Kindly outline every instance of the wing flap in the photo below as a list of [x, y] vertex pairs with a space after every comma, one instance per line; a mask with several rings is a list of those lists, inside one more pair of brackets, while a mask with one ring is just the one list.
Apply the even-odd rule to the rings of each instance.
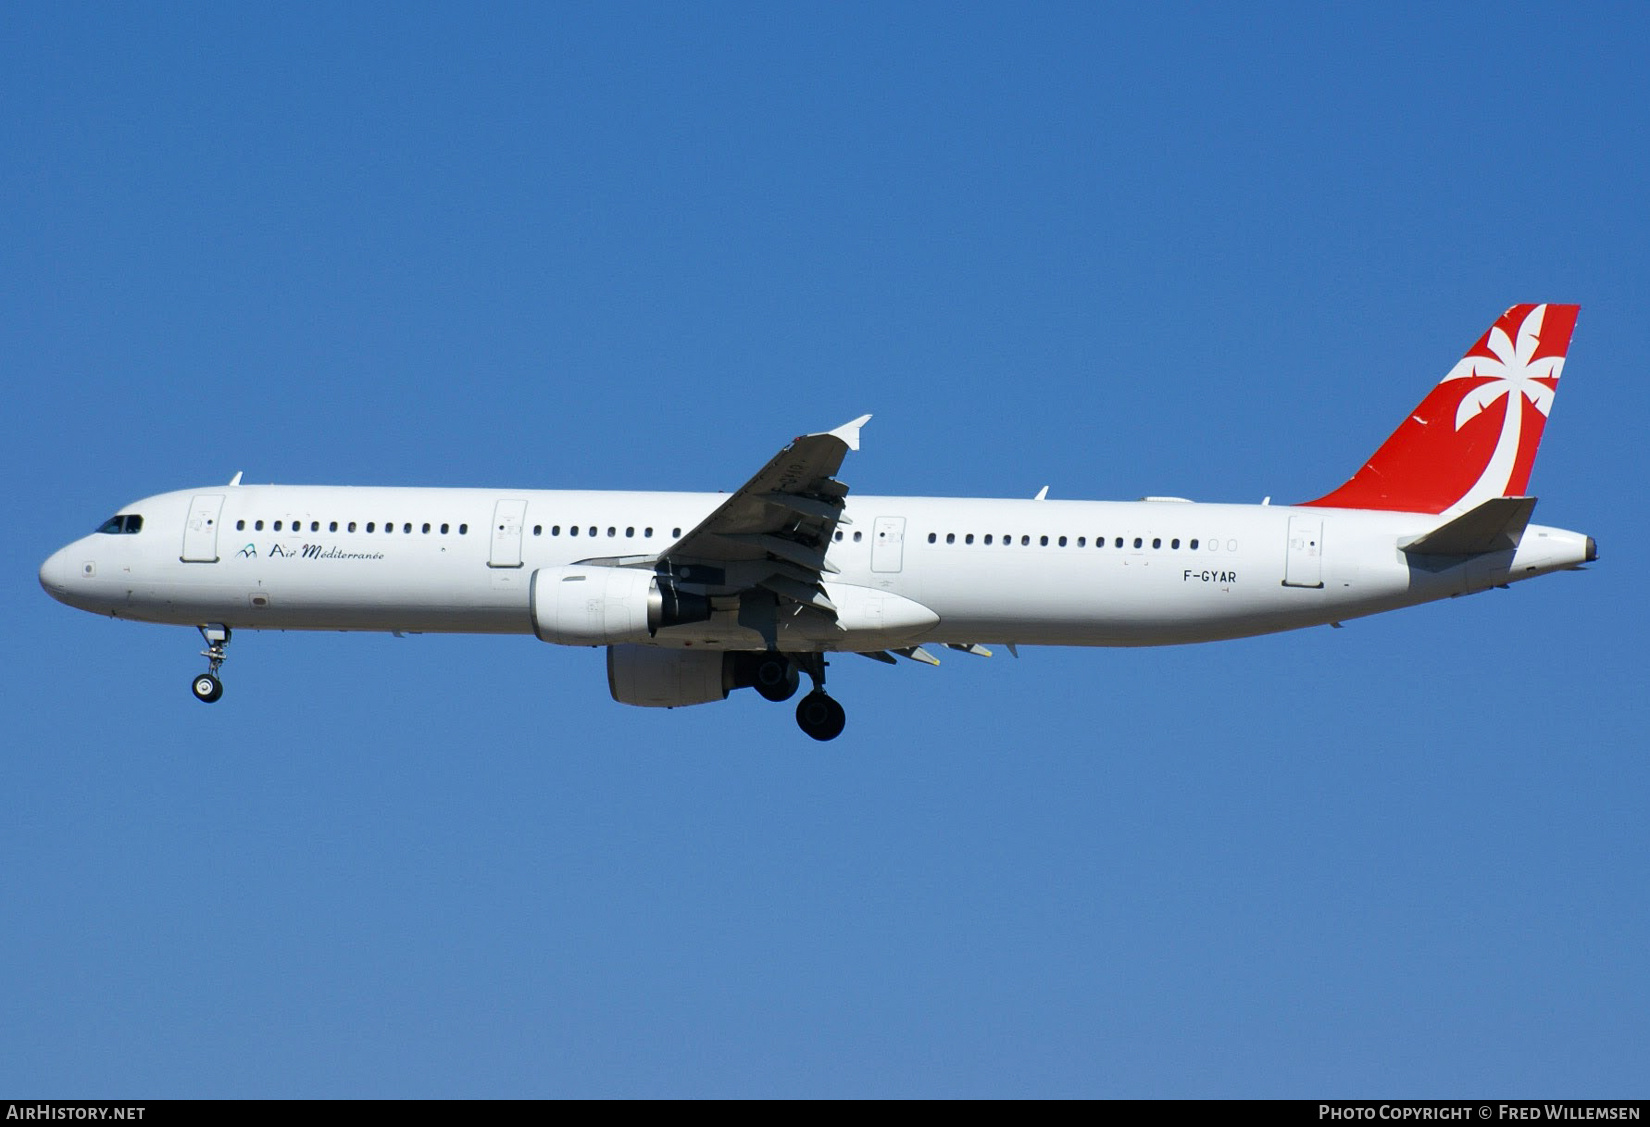
[[797, 581], [775, 573], [762, 580], [759, 585], [800, 604], [835, 614], [837, 607], [818, 585]]
[[693, 529], [663, 553], [658, 563], [668, 569], [708, 566], [722, 569], [735, 586], [750, 594], [759, 588], [767, 594], [767, 605], [772, 609], [774, 596], [835, 622], [836, 606], [819, 585], [827, 575], [836, 575], [839, 569], [826, 558], [838, 523], [842, 523], [847, 486], [835, 478], [848, 451], [859, 449], [860, 430], [871, 416], [865, 415], [833, 430], [797, 437]]

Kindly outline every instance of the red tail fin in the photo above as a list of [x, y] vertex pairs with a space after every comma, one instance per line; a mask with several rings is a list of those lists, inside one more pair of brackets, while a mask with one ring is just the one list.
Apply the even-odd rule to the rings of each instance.
[[1433, 513], [1466, 510], [1492, 497], [1524, 495], [1580, 306], [1560, 304], [1520, 304], [1505, 312], [1351, 479], [1336, 491], [1304, 505]]

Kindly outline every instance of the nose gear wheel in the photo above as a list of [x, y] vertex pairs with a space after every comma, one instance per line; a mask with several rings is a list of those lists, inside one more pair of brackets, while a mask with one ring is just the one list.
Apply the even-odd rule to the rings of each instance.
[[191, 689], [194, 696], [203, 703], [214, 703], [223, 695], [223, 685], [217, 674], [227, 657], [226, 649], [231, 637], [231, 629], [221, 624], [208, 624], [197, 627], [208, 647], [200, 652], [209, 662], [209, 672], [198, 675], [192, 680]]

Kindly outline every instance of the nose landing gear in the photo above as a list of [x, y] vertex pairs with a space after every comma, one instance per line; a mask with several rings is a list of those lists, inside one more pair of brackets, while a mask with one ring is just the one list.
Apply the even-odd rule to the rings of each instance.
[[208, 647], [200, 653], [209, 660], [209, 671], [194, 677], [191, 687], [194, 697], [204, 703], [212, 703], [220, 699], [223, 693], [223, 686], [217, 674], [226, 658], [226, 649], [231, 637], [231, 629], [220, 624], [207, 624], [198, 628]]

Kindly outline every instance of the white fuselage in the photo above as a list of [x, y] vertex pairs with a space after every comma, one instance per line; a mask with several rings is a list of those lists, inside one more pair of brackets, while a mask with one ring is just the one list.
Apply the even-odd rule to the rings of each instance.
[[[1399, 546], [1439, 525], [1439, 516], [1374, 511], [1158, 501], [1100, 502], [851, 496], [827, 556], [833, 601], [872, 608], [832, 632], [780, 628], [784, 650], [860, 650], [923, 642], [1127, 646], [1173, 644], [1233, 638], [1326, 623], [1469, 592], [1583, 564], [1591, 548], [1584, 535], [1531, 524], [1515, 551], [1414, 563]], [[238, 628], [503, 633], [534, 633], [530, 596], [534, 571], [581, 561], [657, 555], [719, 506], [724, 494], [236, 485], [161, 494], [121, 509], [141, 518], [141, 529], [88, 535], [55, 553], [41, 569], [41, 582], [56, 599], [86, 610], [139, 621]], [[761, 650], [762, 637], [721, 614], [709, 622], [660, 630], [656, 644]], [[932, 614], [902, 617], [888, 608], [908, 602]]]

